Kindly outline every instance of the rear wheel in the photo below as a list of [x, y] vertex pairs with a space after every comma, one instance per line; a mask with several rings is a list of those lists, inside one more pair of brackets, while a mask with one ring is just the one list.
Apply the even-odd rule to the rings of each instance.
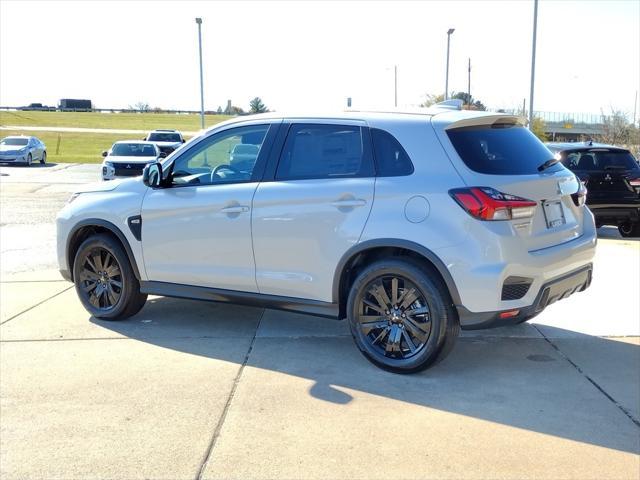
[[640, 237], [640, 222], [626, 222], [618, 226], [618, 229], [622, 237]]
[[459, 321], [447, 290], [437, 275], [409, 260], [391, 259], [376, 262], [367, 267], [358, 275], [351, 288], [348, 300], [347, 313], [352, 335], [357, 346], [367, 359], [381, 368], [398, 373], [413, 373], [427, 368], [445, 358], [452, 348], [459, 333]]
[[40, 160], [40, 164], [44, 165], [45, 163], [46, 165], [46, 159], [47, 155], [46, 151], [44, 151]]
[[137, 313], [145, 304], [147, 295], [140, 293], [140, 285], [134, 274], [128, 258], [121, 245], [114, 237], [106, 234], [99, 234], [90, 237], [81, 244], [76, 254], [74, 264], [74, 281], [79, 298], [87, 311], [97, 318], [108, 320], [118, 320], [125, 319]]

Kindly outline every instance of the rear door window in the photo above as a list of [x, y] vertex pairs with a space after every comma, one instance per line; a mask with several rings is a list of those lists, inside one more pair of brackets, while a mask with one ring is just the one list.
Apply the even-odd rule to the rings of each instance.
[[[494, 124], [489, 126], [485, 125], [481, 126], [465, 127], [447, 130], [447, 134], [457, 153], [469, 169], [479, 173], [495, 175], [527, 175], [539, 173], [538, 167], [554, 157], [548, 148], [526, 128], [519, 125], [505, 124]], [[563, 165], [559, 163], [545, 169], [545, 173], [552, 173], [563, 169]]]
[[362, 127], [350, 125], [318, 124], [293, 124], [290, 128], [285, 142], [276, 173], [276, 180], [317, 179], [343, 177], [352, 177], [373, 176], [373, 171], [370, 154], [363, 139]]

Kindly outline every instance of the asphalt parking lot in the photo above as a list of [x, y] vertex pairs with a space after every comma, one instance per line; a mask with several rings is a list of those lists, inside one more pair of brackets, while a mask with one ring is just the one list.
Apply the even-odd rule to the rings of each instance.
[[78, 184], [98, 179], [98, 165], [60, 165], [34, 168], [0, 167], [0, 475], [4, 479], [41, 478], [223, 478], [230, 479], [401, 478], [541, 478], [640, 478], [640, 240], [622, 240], [614, 229], [601, 229], [592, 288], [548, 308], [530, 324], [480, 332], [464, 332], [452, 354], [439, 366], [417, 375], [403, 376], [383, 372], [367, 362], [354, 347], [345, 323], [269, 310], [155, 297], [131, 321], [105, 322], [91, 318], [81, 306], [71, 284], [60, 279], [55, 266], [55, 214]]

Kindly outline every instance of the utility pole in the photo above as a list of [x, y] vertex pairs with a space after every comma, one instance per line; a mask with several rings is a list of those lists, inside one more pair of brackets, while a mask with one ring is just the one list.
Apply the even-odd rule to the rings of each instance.
[[444, 100], [448, 100], [448, 94], [449, 74], [449, 64], [450, 42], [450, 38], [451, 34], [456, 30], [454, 28], [450, 28], [447, 32], [447, 46], [446, 69], [446, 74], [445, 89]]
[[637, 106], [637, 102], [638, 92], [636, 89], [634, 100], [634, 108], [633, 121], [634, 127], [636, 124], [636, 120]]
[[198, 26], [198, 32], [199, 54], [199, 58], [200, 80], [200, 87], [201, 119], [201, 127], [203, 130], [205, 126], [204, 115], [204, 105], [203, 82], [203, 72], [202, 49], [201, 30], [202, 18], [199, 17], [195, 19]]
[[534, 0], [534, 7], [533, 30], [532, 50], [531, 69], [530, 98], [529, 105], [529, 115], [528, 119], [529, 123], [529, 128], [531, 131], [533, 121], [534, 99], [535, 66], [536, 48], [537, 24], [538, 0]]
[[394, 65], [394, 105], [397, 109], [398, 104], [397, 97], [397, 65]]
[[471, 103], [470, 85], [471, 73], [471, 62], [469, 57], [468, 62], [468, 78], [467, 101], [470, 107]]

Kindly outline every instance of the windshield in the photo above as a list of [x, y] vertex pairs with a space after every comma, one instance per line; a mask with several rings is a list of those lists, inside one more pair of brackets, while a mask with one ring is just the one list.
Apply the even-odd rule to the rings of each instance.
[[127, 143], [118, 143], [113, 145], [111, 153], [111, 156], [125, 156], [148, 157], [156, 157], [157, 153], [155, 147], [152, 145], [145, 144]]
[[[479, 173], [497, 175], [526, 175], [539, 173], [538, 167], [555, 157], [552, 152], [534, 135], [523, 126], [508, 124], [495, 124], [490, 126], [467, 127], [451, 129], [447, 133], [455, 149], [462, 160], [470, 169]], [[552, 173], [563, 169], [562, 165], [558, 163], [545, 169], [545, 173]]]
[[0, 140], [0, 145], [22, 146], [27, 145], [28, 143], [28, 139], [24, 138], [6, 138], [1, 141]]
[[561, 155], [562, 162], [571, 170], [578, 171], [587, 171], [636, 170], [640, 168], [634, 158], [629, 151], [623, 150], [599, 149], [586, 149], [584, 150], [564, 152]]
[[149, 134], [148, 141], [165, 142], [181, 142], [180, 136], [178, 133], [154, 132]]

